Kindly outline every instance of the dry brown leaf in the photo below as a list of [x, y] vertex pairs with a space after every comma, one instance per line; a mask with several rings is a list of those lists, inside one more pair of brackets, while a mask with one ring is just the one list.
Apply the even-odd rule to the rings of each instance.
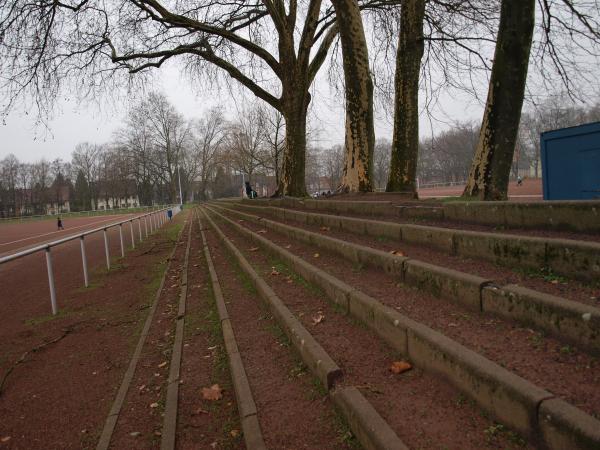
[[325, 226], [321, 226], [320, 229], [322, 231], [330, 231], [330, 227]]
[[166, 366], [167, 365], [167, 361], [165, 361], [163, 362], [158, 365], [158, 368], [162, 368]]
[[5, 436], [0, 439], [0, 442], [4, 443], [8, 442], [11, 438], [11, 436]]
[[411, 369], [412, 368], [411, 364], [405, 361], [394, 361], [389, 369], [395, 374], [400, 374]]
[[320, 256], [320, 254], [318, 253], [316, 253], [312, 256], [315, 258], [319, 258]]
[[280, 272], [277, 271], [275, 267], [272, 267], [271, 275], [274, 276], [280, 275]]
[[317, 315], [316, 315], [312, 317], [313, 325], [316, 325], [322, 322], [325, 318], [325, 316], [320, 312], [318, 312]]
[[234, 429], [230, 431], [230, 435], [235, 438], [236, 437], [239, 435], [239, 431], [235, 429]]
[[291, 244], [289, 244], [284, 247], [287, 249], [291, 248]]
[[155, 402], [155, 403], [150, 404], [150, 408], [156, 408], [160, 405], [159, 404]]
[[202, 388], [202, 397], [206, 400], [216, 401], [222, 398], [222, 390], [217, 383], [208, 388]]
[[257, 233], [263, 234], [267, 233], [267, 230], [263, 229], [262, 230], [258, 230]]
[[196, 415], [202, 414], [206, 414], [210, 413], [208, 411], [201, 408], [199, 408], [193, 413]]
[[288, 284], [290, 284], [294, 281], [293, 280], [291, 276], [287, 276], [289, 277], [286, 277], [286, 280]]
[[404, 256], [404, 253], [401, 251], [397, 250], [393, 250], [389, 252], [392, 254], [398, 256]]
[[250, 252], [254, 252], [260, 249], [258, 247], [254, 247], [249, 249]]

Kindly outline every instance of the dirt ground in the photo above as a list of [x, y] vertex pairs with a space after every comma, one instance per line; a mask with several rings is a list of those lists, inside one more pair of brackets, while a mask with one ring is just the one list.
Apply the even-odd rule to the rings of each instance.
[[[58, 300], [60, 311], [57, 316], [50, 315], [46, 270], [42, 255], [32, 255], [13, 264], [0, 267], [1, 302], [0, 329], [0, 381], [5, 380], [0, 393], [0, 438], [3, 448], [33, 449], [62, 448], [93, 448], [126, 367], [149, 304], [154, 295], [168, 256], [174, 245], [172, 233], [167, 227], [147, 239], [123, 259], [114, 261], [113, 268], [109, 273], [102, 266], [104, 258], [101, 234], [89, 240], [88, 251], [92, 285], [88, 288], [82, 288], [81, 264], [78, 241], [56, 249], [54, 260]], [[119, 253], [118, 230], [110, 234], [111, 254]], [[184, 218], [180, 215], [174, 219], [178, 223]]]
[[[0, 267], [0, 449], [94, 449], [164, 275], [166, 280], [130, 387], [111, 442], [111, 449], [160, 448], [176, 322], [182, 318], [177, 311], [183, 286], [187, 286], [185, 323], [179, 392], [177, 449], [245, 449], [237, 407], [200, 232], [205, 232], [257, 410], [267, 448], [280, 449], [340, 449], [360, 447], [323, 388], [309, 372], [235, 260], [206, 221], [191, 220], [195, 211], [187, 210], [140, 244], [135, 226], [136, 249], [131, 249], [129, 225], [122, 230], [128, 254], [121, 260], [118, 228], [109, 231], [112, 270], [106, 271], [102, 232], [85, 239], [92, 286], [84, 289], [79, 242], [75, 240], [52, 250], [60, 314], [51, 316], [45, 260], [42, 252]], [[357, 387], [409, 448], [513, 449], [536, 446], [499, 424], [444, 379], [415, 367], [400, 375], [390, 373], [391, 363], [403, 358], [360, 322], [343, 314], [328, 302], [323, 292], [274, 257], [259, 249], [229, 223], [217, 218], [216, 223], [248, 259], [252, 266], [343, 370], [342, 385]], [[600, 417], [600, 383], [598, 359], [581, 349], [514, 322], [473, 312], [460, 305], [404, 285], [388, 273], [352, 263], [312, 245], [299, 242], [230, 213], [225, 215], [368, 295], [563, 398], [594, 417]], [[451, 256], [425, 247], [273, 219], [301, 228], [385, 251], [402, 251], [406, 256], [493, 279], [500, 283], [516, 283], [596, 306], [600, 295], [597, 287], [565, 279], [549, 280], [474, 259]], [[64, 234], [56, 233], [54, 221], [0, 225], [0, 254], [124, 219], [124, 217], [68, 219]], [[217, 403], [201, 398], [200, 391], [214, 384], [221, 386], [223, 396]], [[538, 189], [526, 182], [521, 192], [525, 195]], [[391, 199], [384, 194], [374, 194], [368, 200]], [[184, 260], [188, 241], [190, 246], [187, 269]], [[182, 282], [183, 270], [187, 270], [187, 284]]]

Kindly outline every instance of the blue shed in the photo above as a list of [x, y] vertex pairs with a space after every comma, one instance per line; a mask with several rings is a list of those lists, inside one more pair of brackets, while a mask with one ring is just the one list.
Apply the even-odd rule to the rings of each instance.
[[600, 199], [600, 122], [595, 122], [578, 126], [549, 131], [541, 134], [541, 151], [543, 186], [543, 195], [545, 200], [569, 200]]

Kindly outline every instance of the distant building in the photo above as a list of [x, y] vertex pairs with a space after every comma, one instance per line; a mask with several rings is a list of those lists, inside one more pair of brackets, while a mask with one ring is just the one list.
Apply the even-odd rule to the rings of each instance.
[[92, 200], [92, 208], [96, 210], [103, 210], [121, 208], [132, 208], [140, 206], [140, 201], [137, 192], [137, 188], [135, 180], [127, 179], [117, 184], [108, 182], [101, 180], [97, 183], [98, 189], [97, 203]]

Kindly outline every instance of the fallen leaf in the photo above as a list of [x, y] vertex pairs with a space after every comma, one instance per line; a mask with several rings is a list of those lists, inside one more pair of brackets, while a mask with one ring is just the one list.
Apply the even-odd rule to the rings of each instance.
[[0, 442], [4, 443], [9, 441], [11, 438], [11, 436], [5, 436], [0, 439]]
[[230, 431], [230, 435], [235, 438], [236, 437], [239, 435], [239, 431], [235, 429], [234, 429]]
[[289, 244], [284, 247], [287, 249], [291, 248], [291, 244]]
[[320, 311], [317, 315], [312, 317], [313, 325], [316, 325], [322, 322], [325, 318], [325, 317]]
[[267, 233], [267, 230], [263, 229], [262, 230], [258, 230], [257, 233], [263, 234]]
[[287, 276], [289, 277], [286, 277], [286, 280], [288, 284], [290, 284], [294, 281], [293, 280], [291, 276]]
[[411, 364], [405, 361], [397, 361], [393, 362], [390, 368], [391, 371], [396, 374], [400, 374], [411, 369], [412, 368]]
[[145, 383], [144, 385], [141, 385], [138, 389], [141, 391], [145, 389], [146, 387]]
[[280, 272], [277, 271], [275, 267], [272, 267], [271, 275], [274, 276], [280, 275]]
[[133, 432], [132, 433], [131, 431], [130, 436], [135, 437], [140, 436], [141, 434], [141, 432], [137, 431]]
[[218, 400], [222, 398], [222, 390], [217, 383], [208, 388], [202, 388], [202, 395], [205, 400], [209, 400], [214, 401]]
[[397, 250], [393, 250], [389, 252], [392, 254], [398, 256], [404, 256], [404, 253], [401, 251]]
[[559, 282], [559, 281], [555, 279], [550, 281], [552, 282], [550, 283], [554, 284], [558, 284]]
[[201, 408], [198, 408], [195, 412], [194, 414], [196, 415], [203, 414], [208, 414], [208, 411]]
[[330, 231], [330, 227], [325, 226], [321, 226], [320, 229], [322, 231]]
[[162, 435], [161, 431], [158, 431], [158, 430], [154, 432], [155, 437], [156, 436], [160, 436]]
[[254, 252], [260, 249], [258, 248], [260, 247], [254, 247], [249, 249], [250, 252]]
[[207, 350], [215, 350], [217, 348], [216, 344], [215, 346], [209, 347], [208, 346]]
[[150, 408], [156, 408], [160, 405], [159, 404], [155, 402], [155, 403], [150, 404]]
[[312, 256], [315, 258], [319, 258], [320, 257], [319, 253], [316, 253]]
[[218, 443], [217, 442], [216, 440], [215, 442], [213, 442], [209, 445], [213, 448], [216, 448]]
[[166, 366], [167, 365], [167, 361], [165, 361], [163, 362], [158, 365], [158, 368], [162, 368]]

